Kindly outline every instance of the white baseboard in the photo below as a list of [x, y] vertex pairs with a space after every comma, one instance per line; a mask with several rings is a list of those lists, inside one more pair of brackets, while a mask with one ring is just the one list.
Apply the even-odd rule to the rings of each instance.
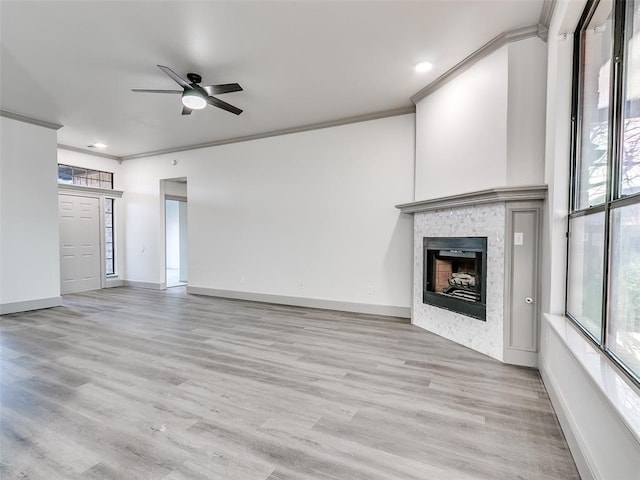
[[148, 282], [128, 280], [123, 280], [123, 286], [149, 289], [156, 290], [162, 290], [166, 288], [165, 283], [160, 283]]
[[105, 288], [109, 288], [120, 287], [124, 285], [124, 281], [122, 279], [118, 278], [107, 278]]
[[580, 474], [582, 480], [597, 480], [593, 472], [590, 463], [585, 455], [585, 450], [584, 441], [576, 436], [579, 429], [570, 411], [552, 374], [546, 362], [540, 362], [539, 369], [544, 384], [563, 432], [577, 468]]
[[538, 351], [521, 350], [516, 348], [504, 347], [503, 362], [509, 364], [538, 369]]
[[187, 293], [192, 294], [226, 298], [295, 306], [359, 313], [406, 318], [411, 318], [411, 311], [410, 307], [404, 307], [383, 305], [367, 304], [300, 297], [278, 295], [250, 292], [234, 291], [193, 286], [187, 285]]
[[62, 305], [62, 297], [60, 296], [48, 298], [23, 301], [10, 303], [0, 304], [0, 315], [29, 311], [55, 307]]

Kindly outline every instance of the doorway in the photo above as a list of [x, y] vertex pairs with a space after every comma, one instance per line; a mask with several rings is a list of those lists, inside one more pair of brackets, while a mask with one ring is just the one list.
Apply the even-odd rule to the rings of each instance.
[[[178, 286], [186, 285], [188, 280], [188, 251], [187, 228], [187, 197], [165, 194], [165, 252], [166, 288]], [[186, 190], [186, 181], [182, 187]], [[174, 182], [167, 181], [166, 185]]]

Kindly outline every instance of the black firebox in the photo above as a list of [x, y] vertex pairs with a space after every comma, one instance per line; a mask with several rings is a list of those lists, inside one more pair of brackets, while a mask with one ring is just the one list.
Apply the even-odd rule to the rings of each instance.
[[423, 303], [432, 305], [486, 321], [486, 271], [487, 237], [425, 237], [423, 241], [424, 259]]

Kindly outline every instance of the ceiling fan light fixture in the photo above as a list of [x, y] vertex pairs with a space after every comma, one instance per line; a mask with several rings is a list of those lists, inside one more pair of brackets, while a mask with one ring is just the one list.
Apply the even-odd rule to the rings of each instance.
[[182, 96], [182, 102], [184, 106], [190, 109], [194, 110], [198, 110], [206, 108], [207, 103], [206, 99], [202, 97], [199, 93], [193, 90], [185, 90]]

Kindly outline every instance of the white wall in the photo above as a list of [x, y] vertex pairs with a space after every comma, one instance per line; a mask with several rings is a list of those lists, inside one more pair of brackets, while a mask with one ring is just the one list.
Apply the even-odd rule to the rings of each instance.
[[416, 109], [416, 175], [415, 200], [423, 200], [505, 186], [540, 184], [543, 178], [546, 44], [537, 37], [510, 43], [487, 56], [433, 93], [418, 102]]
[[[566, 240], [569, 175], [573, 32], [585, 5], [584, 1], [557, 0], [549, 32], [548, 51], [545, 180], [549, 187], [543, 239], [542, 291], [543, 295], [543, 311], [547, 312], [541, 320], [541, 343], [539, 361], [541, 374], [580, 472], [583, 479], [624, 480], [637, 478], [640, 467], [640, 422], [637, 418], [635, 429], [631, 428], [632, 422], [625, 419], [624, 404], [639, 418], [640, 390], [629, 385], [605, 357], [588, 342], [563, 315], [566, 267]], [[624, 389], [627, 399], [619, 395]]]
[[423, 200], [506, 185], [508, 66], [508, 49], [504, 47], [479, 62], [432, 94], [419, 101], [416, 107], [416, 175], [415, 200]]
[[2, 117], [0, 123], [0, 314], [39, 308], [43, 308], [60, 304], [59, 242], [57, 188], [56, 144], [57, 134], [54, 130]]
[[405, 115], [354, 124], [125, 162], [122, 166], [127, 184], [127, 271], [129, 280], [162, 284], [163, 272], [158, 267], [160, 255], [159, 183], [162, 178], [188, 177], [189, 247], [189, 286], [198, 288], [325, 300], [340, 302], [410, 308], [412, 218], [399, 214], [393, 205], [413, 199], [414, 115]]
[[508, 101], [506, 185], [527, 185], [544, 183], [545, 123], [545, 116], [547, 45], [540, 38], [534, 37], [520, 41], [509, 43], [506, 48], [508, 49]]

